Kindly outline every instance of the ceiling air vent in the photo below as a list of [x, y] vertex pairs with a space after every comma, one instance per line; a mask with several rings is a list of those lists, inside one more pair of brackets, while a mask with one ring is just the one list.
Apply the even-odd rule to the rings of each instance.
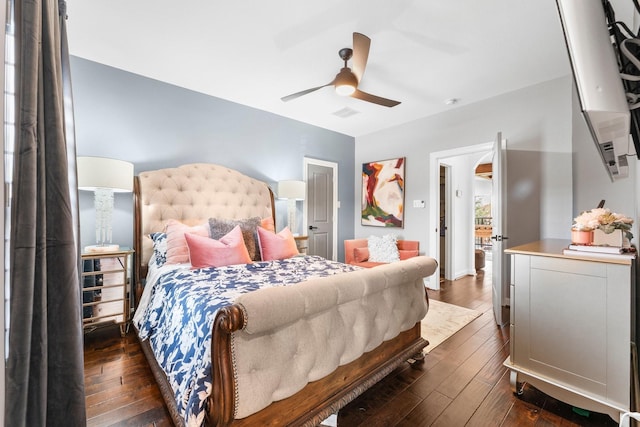
[[348, 107], [345, 107], [341, 109], [334, 112], [333, 114], [339, 117], [343, 118], [347, 118], [354, 115], [359, 114], [360, 112], [352, 108]]

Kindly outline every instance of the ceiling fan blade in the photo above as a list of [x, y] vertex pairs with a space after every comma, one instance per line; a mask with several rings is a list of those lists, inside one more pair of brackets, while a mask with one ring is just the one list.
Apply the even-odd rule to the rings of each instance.
[[327, 86], [333, 85], [334, 81], [330, 82], [330, 83], [320, 86], [308, 89], [298, 92], [291, 94], [281, 98], [282, 102], [287, 102], [289, 101], [310, 93]]
[[388, 99], [377, 96], [364, 92], [360, 90], [356, 89], [354, 93], [350, 96], [358, 99], [369, 102], [388, 107], [393, 107], [401, 103], [401, 102]]
[[360, 82], [364, 73], [367, 64], [371, 41], [369, 37], [360, 33], [354, 32], [353, 35], [353, 54], [352, 69], [359, 82]]

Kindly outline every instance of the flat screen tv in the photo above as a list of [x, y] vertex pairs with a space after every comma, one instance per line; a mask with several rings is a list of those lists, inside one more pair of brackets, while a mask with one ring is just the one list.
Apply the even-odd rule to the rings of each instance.
[[[620, 73], [622, 65], [619, 47], [621, 41], [616, 40], [616, 32], [621, 30], [613, 21], [613, 10], [607, 0], [556, 0], [573, 74], [582, 111], [606, 169], [612, 181], [628, 177], [628, 157], [640, 152], [638, 142], [638, 118], [630, 110], [626, 94], [627, 90]], [[625, 36], [621, 31], [618, 37]]]

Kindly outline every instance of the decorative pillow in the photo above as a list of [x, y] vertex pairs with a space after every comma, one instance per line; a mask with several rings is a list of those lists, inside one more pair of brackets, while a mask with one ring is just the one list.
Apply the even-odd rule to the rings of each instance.
[[219, 239], [228, 233], [236, 226], [240, 226], [246, 247], [251, 258], [251, 260], [258, 261], [260, 260], [260, 255], [257, 244], [257, 226], [258, 228], [263, 220], [259, 217], [253, 217], [245, 219], [237, 220], [209, 218], [210, 236], [214, 239]]
[[214, 267], [220, 267], [228, 265], [241, 264], [247, 264], [252, 263], [243, 239], [243, 235], [240, 227], [236, 225], [229, 233], [218, 240], [193, 234], [186, 233], [185, 238], [187, 243], [191, 265], [195, 268]]
[[354, 248], [354, 261], [358, 263], [364, 262], [368, 261], [369, 257], [369, 252], [368, 248], [364, 247], [360, 247], [358, 248]]
[[207, 223], [190, 227], [176, 220], [172, 219], [168, 221], [166, 230], [167, 238], [166, 264], [189, 263], [189, 256], [187, 244], [185, 238], [186, 233], [198, 235], [204, 237], [209, 237], [209, 228]]
[[400, 260], [403, 260], [418, 256], [419, 254], [419, 250], [399, 250], [399, 256]]
[[391, 233], [383, 236], [370, 236], [368, 239], [369, 261], [372, 262], [382, 262], [387, 263], [399, 261], [399, 252], [397, 246], [397, 237]]
[[294, 237], [288, 227], [286, 227], [277, 234], [271, 231], [258, 227], [258, 239], [261, 257], [263, 261], [286, 259], [299, 254]]
[[275, 233], [275, 226], [274, 221], [272, 217], [268, 217], [260, 220], [260, 227], [273, 232]]
[[149, 264], [154, 264], [159, 267], [166, 263], [167, 249], [167, 234], [163, 232], [150, 233], [150, 237], [153, 242], [153, 248], [154, 252], [152, 258], [149, 262]]

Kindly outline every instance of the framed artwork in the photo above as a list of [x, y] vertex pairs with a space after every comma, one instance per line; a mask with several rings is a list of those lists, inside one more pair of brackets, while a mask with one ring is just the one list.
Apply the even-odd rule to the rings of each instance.
[[404, 224], [404, 193], [405, 157], [366, 163], [362, 167], [362, 200], [361, 225], [384, 227], [397, 227], [402, 228]]

